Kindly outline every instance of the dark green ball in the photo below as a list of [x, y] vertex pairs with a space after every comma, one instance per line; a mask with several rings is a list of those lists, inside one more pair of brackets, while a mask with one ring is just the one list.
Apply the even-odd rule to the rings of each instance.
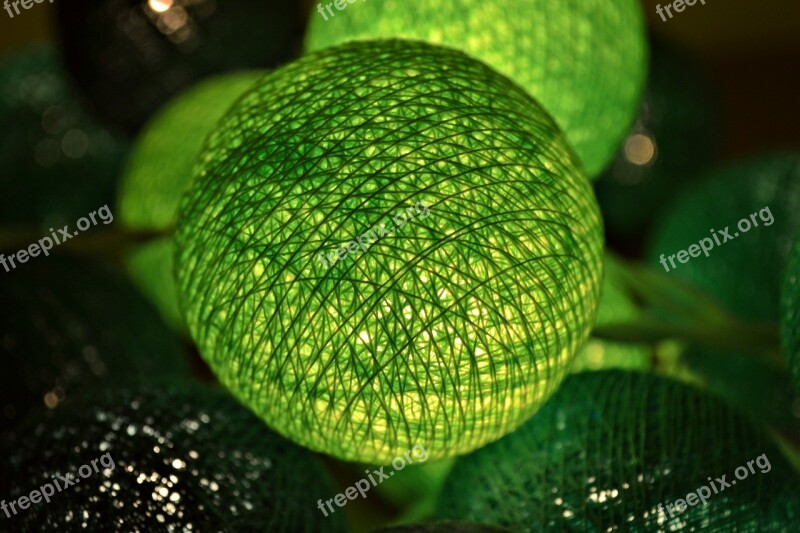
[[[314, 456], [272, 432], [225, 392], [189, 384], [97, 391], [92, 395], [70, 400], [61, 410], [48, 412], [22, 429], [9, 455], [10, 472], [0, 483], [6, 502], [26, 494], [51, 481], [51, 476], [72, 474], [80, 481], [55, 493], [49, 503], [42, 501], [12, 517], [10, 523], [16, 531], [61, 531], [88, 528], [93, 531], [237, 531], [299, 532], [342, 531], [341, 513], [325, 518], [317, 508], [317, 500], [337, 493]], [[79, 469], [97, 459], [98, 472]]]
[[[731, 531], [788, 531], [800, 516], [797, 479], [777, 450], [741, 416], [715, 398], [683, 384], [660, 377], [615, 370], [573, 375], [535, 416], [514, 433], [458, 461], [443, 490], [438, 516], [444, 519], [471, 520], [508, 527], [516, 532], [563, 531]], [[746, 478], [707, 499], [707, 505], [698, 504], [670, 517], [665, 507], [723, 475], [729, 483], [738, 468], [760, 458]]]
[[783, 285], [782, 302], [782, 312], [783, 316], [782, 327], [782, 336], [784, 350], [788, 358], [795, 386], [800, 390], [800, 232], [795, 244], [787, 266]]
[[[800, 154], [787, 153], [763, 156], [714, 172], [703, 182], [685, 192], [669, 209], [659, 225], [648, 247], [649, 262], [663, 273], [666, 269], [659, 261], [664, 254], [669, 274], [694, 284], [707, 292], [739, 316], [753, 320], [777, 321], [779, 317], [780, 286], [788, 255], [800, 222]], [[701, 251], [698, 257], [688, 257], [687, 263], [680, 263], [677, 254], [708, 237], [714, 245], [707, 258]], [[753, 226], [752, 214], [759, 226], [744, 230], [746, 224], [737, 227], [744, 218]], [[731, 239], [727, 240], [719, 231], [727, 229]], [[669, 262], [669, 255], [675, 255], [674, 270]], [[713, 240], [716, 235], [719, 245]]]
[[510, 530], [481, 524], [465, 522], [436, 522], [432, 523], [405, 525], [384, 528], [377, 530], [373, 533], [510, 533]]
[[39, 255], [9, 272], [0, 270], [0, 357], [4, 370], [0, 374], [0, 388], [3, 394], [0, 428], [7, 429], [23, 418], [33, 407], [45, 405], [53, 409], [66, 397], [79, 390], [105, 383], [165, 376], [184, 376], [189, 372], [181, 345], [169, 328], [161, 321], [156, 312], [130, 284], [117, 273], [87, 261], [64, 257]]
[[127, 146], [125, 142], [94, 122], [81, 108], [70, 88], [53, 49], [38, 45], [6, 58], [0, 64], [0, 127], [3, 131], [0, 144], [0, 224], [36, 224], [45, 228], [75, 223], [76, 219], [113, 201], [115, 185]]

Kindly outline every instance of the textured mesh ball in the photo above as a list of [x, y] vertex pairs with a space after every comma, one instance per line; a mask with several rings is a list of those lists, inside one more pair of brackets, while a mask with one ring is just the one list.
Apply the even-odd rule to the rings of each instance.
[[[47, 413], [22, 429], [8, 452], [9, 470], [0, 483], [5, 499], [16, 498], [55, 480], [60, 486], [49, 499], [32, 504], [7, 520], [15, 531], [184, 531], [206, 531], [333, 532], [344, 531], [340, 513], [326, 518], [317, 509], [317, 500], [337, 493], [327, 475], [311, 454], [272, 432], [227, 393], [195, 385], [149, 386], [141, 388], [97, 391], [94, 395], [71, 399], [60, 411]], [[56, 476], [70, 476], [77, 481], [70, 487]], [[97, 472], [90, 466], [95, 460]]]
[[[149, 121], [139, 136], [127, 160], [119, 191], [118, 204], [119, 220], [124, 227], [135, 230], [165, 231], [174, 228], [181, 193], [188, 183], [195, 162], [207, 135], [239, 96], [264, 73], [256, 70], [211, 78], [176, 97]], [[181, 325], [173, 276], [173, 238], [166, 238], [136, 247], [126, 258], [126, 266], [135, 282], [173, 325]]]
[[788, 263], [782, 289], [782, 336], [784, 351], [789, 360], [789, 364], [794, 380], [795, 387], [800, 391], [800, 231]]
[[[789, 531], [800, 517], [800, 497], [797, 493], [797, 477], [775, 446], [744, 419], [715, 398], [680, 383], [646, 374], [615, 370], [571, 375], [559, 390], [537, 414], [512, 435], [458, 460], [442, 493], [439, 516], [500, 525], [519, 533], [546, 531]], [[694, 498], [696, 504], [677, 514], [673, 504], [704, 485], [710, 494], [704, 506]], [[717, 494], [708, 483], [724, 475], [729, 488], [715, 482]], [[737, 480], [736, 471], [743, 466], [748, 476]]]
[[304, 25], [295, 1], [291, 0], [246, 0], [228, 1], [206, 0], [76, 0], [69, 3], [57, 2], [57, 28], [64, 57], [75, 83], [85, 95], [89, 107], [109, 123], [131, 133], [135, 132], [171, 98], [200, 80], [212, 75], [247, 69], [271, 68], [296, 56], [302, 39]]
[[104, 384], [166, 376], [185, 376], [189, 372], [181, 345], [157, 314], [128, 281], [116, 273], [88, 261], [52, 256], [35, 258], [9, 272], [0, 272], [0, 359], [4, 369], [0, 374], [1, 405], [0, 428], [4, 430], [16, 424], [36, 406], [58, 407], [63, 400], [78, 391]]
[[[800, 225], [800, 154], [786, 153], [761, 156], [712, 173], [700, 183], [687, 191], [667, 210], [648, 246], [649, 263], [663, 272], [659, 257], [664, 253], [670, 274], [699, 286], [743, 318], [778, 322], [780, 314], [780, 284], [793, 240]], [[698, 243], [703, 238], [710, 238], [714, 246], [707, 257], [701, 253], [684, 264], [673, 258], [674, 270], [667, 257]], [[752, 227], [744, 232], [738, 225], [745, 218]], [[719, 233], [727, 228], [730, 239]], [[713, 239], [718, 236], [719, 246]], [[755, 216], [756, 227], [751, 215]]]
[[36, 224], [46, 228], [70, 223], [113, 201], [113, 192], [127, 147], [125, 142], [94, 122], [82, 109], [72, 92], [54, 51], [49, 47], [35, 46], [3, 58], [0, 69], [0, 154], [0, 224]]
[[[582, 371], [615, 368], [638, 369], [644, 370], [650, 368], [650, 350], [642, 344], [606, 341], [592, 336], [578, 353], [570, 369], [573, 374]], [[614, 325], [619, 326], [633, 322], [638, 318], [641, 313], [631, 296], [626, 292], [621, 280], [610, 268], [605, 268], [595, 326], [598, 327]]]
[[308, 48], [315, 50], [351, 40], [390, 38], [394, 37], [420, 40], [455, 48], [483, 61], [515, 81], [544, 105], [557, 121], [583, 162], [589, 176], [597, 176], [610, 160], [634, 120], [646, 71], [646, 45], [643, 19], [639, 5], [633, 0], [436, 0], [380, 0], [367, 2], [345, 3], [346, 9], [325, 20], [319, 12], [312, 12], [306, 43]]
[[466, 452], [503, 435], [524, 421], [557, 386], [592, 325], [602, 273], [602, 236], [598, 210], [591, 188], [559, 130], [546, 112], [520, 88], [488, 67], [452, 50], [402, 40], [350, 44], [310, 55], [269, 75], [240, 99], [211, 136], [181, 205], [176, 242], [179, 296], [193, 339], [222, 382], [275, 429], [305, 446], [343, 459], [384, 464], [421, 442], [433, 460]]

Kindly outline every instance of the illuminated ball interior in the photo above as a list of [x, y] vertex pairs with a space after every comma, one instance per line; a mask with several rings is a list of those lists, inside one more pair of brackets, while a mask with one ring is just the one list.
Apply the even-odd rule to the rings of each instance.
[[[774, 445], [745, 418], [714, 397], [683, 384], [648, 374], [612, 370], [571, 375], [541, 410], [514, 433], [458, 460], [442, 492], [439, 517], [501, 525], [519, 533], [546, 531], [790, 531], [800, 511], [795, 474]], [[704, 506], [699, 500], [679, 514], [673, 510], [676, 499], [682, 499], [704, 485], [710, 494]], [[715, 495], [708, 482], [724, 475], [727, 482], [737, 481]], [[674, 505], [671, 517], [666, 505]]]
[[390, 38], [395, 37], [420, 40], [455, 48], [485, 62], [518, 83], [543, 105], [554, 117], [581, 158], [590, 177], [598, 175], [609, 162], [632, 123], [637, 111], [646, 71], [646, 49], [645, 32], [641, 8], [636, 0], [413, 0], [372, 0], [348, 5], [346, 9], [325, 20], [318, 11], [312, 11], [305, 44], [312, 51], [351, 40]]
[[782, 337], [784, 350], [789, 360], [789, 364], [794, 380], [795, 387], [800, 391], [800, 234], [799, 232], [787, 267], [782, 290]]
[[[71, 399], [58, 412], [50, 412], [26, 425], [6, 452], [10, 471], [0, 479], [0, 487], [7, 499], [27, 494], [59, 475], [71, 474], [79, 481], [54, 493], [49, 503], [43, 500], [7, 520], [13, 531], [93, 530], [97, 531], [254, 531], [284, 532], [319, 531], [344, 532], [342, 512], [324, 517], [317, 507], [317, 500], [337, 494], [324, 469], [310, 453], [275, 434], [225, 392], [196, 385], [151, 385], [139, 388], [106, 389], [87, 396]], [[95, 460], [97, 472], [90, 465]], [[83, 465], [89, 465], [88, 476]]]
[[[354, 43], [312, 54], [265, 77], [237, 102], [211, 135], [181, 205], [176, 240], [176, 271], [181, 305], [191, 333], [206, 361], [229, 389], [280, 433], [307, 447], [348, 460], [385, 464], [420, 442], [433, 460], [467, 452], [507, 433], [531, 415], [558, 385], [594, 319], [602, 272], [602, 232], [597, 205], [589, 183], [560, 131], [546, 112], [520, 88], [485, 65], [451, 49], [404, 41]], [[353, 241], [364, 233], [363, 248]]]
[[[168, 230], [174, 228], [181, 193], [190, 180], [192, 169], [207, 135], [237, 98], [264, 73], [256, 70], [215, 77], [205, 81], [176, 97], [149, 121], [138, 138], [127, 160], [119, 191], [118, 202], [119, 221], [124, 227], [134, 230]], [[126, 256], [126, 265], [131, 276], [144, 293], [154, 302], [168, 321], [176, 325], [181, 324], [173, 275], [173, 237], [166, 237], [156, 241], [137, 246]]]
[[[671, 264], [667, 262], [668, 273], [698, 286], [743, 318], [778, 322], [780, 314], [780, 285], [791, 247], [800, 224], [800, 153], [780, 153], [761, 156], [712, 172], [702, 181], [682, 194], [661, 219], [648, 246], [648, 262], [661, 272], [666, 273], [659, 260], [662, 253], [669, 262], [669, 256], [675, 254]], [[707, 258], [701, 251], [699, 257], [688, 257], [686, 263], [681, 263], [676, 254], [705, 238], [711, 238], [713, 246]], [[727, 229], [729, 238], [719, 232]]]

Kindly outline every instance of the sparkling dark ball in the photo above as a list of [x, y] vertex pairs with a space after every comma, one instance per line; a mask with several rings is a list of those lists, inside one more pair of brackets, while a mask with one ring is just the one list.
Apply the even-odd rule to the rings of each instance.
[[18, 423], [33, 407], [44, 406], [53, 409], [76, 391], [101, 384], [164, 376], [186, 375], [188, 371], [181, 345], [172, 332], [160, 319], [157, 313], [129, 283], [117, 273], [82, 260], [63, 257], [39, 255], [7, 272], [0, 268], [0, 363], [4, 369], [0, 374], [1, 409], [0, 428], [4, 431]]
[[[45, 412], [42, 417], [25, 425], [9, 454], [10, 472], [0, 482], [7, 503], [57, 481], [62, 490], [54, 490], [49, 503], [43, 500], [13, 514], [7, 524], [20, 531], [193, 531], [342, 532], [341, 512], [325, 518], [317, 508], [317, 499], [331, 497], [337, 492], [312, 454], [277, 435], [223, 391], [195, 384], [173, 384], [116, 390], [105, 389], [67, 402], [61, 410]], [[68, 487], [60, 475], [74, 480], [74, 484]]]
[[127, 147], [124, 141], [96, 123], [82, 108], [69, 87], [66, 75], [62, 70], [55, 51], [45, 46], [36, 46], [4, 58], [0, 64], [0, 146], [0, 224], [36, 224], [46, 227], [70, 223], [105, 204], [112, 205], [116, 180], [119, 175]]
[[294, 57], [299, 49], [304, 25], [299, 6], [291, 0], [240, 0], [230, 1], [208, 0], [72, 0], [58, 3], [58, 29], [69, 69], [79, 87], [84, 91], [89, 106], [107, 121], [129, 132], [136, 132], [152, 114], [171, 97], [195, 82], [211, 74], [250, 68], [271, 68]]

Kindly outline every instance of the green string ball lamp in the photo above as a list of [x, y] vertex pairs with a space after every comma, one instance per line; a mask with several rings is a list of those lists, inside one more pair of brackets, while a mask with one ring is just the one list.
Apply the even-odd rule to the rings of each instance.
[[0, 430], [4, 432], [15, 426], [37, 407], [55, 409], [76, 392], [98, 387], [162, 377], [185, 377], [190, 373], [182, 346], [171, 330], [161, 321], [157, 313], [123, 275], [86, 260], [52, 255], [21, 264], [10, 272], [0, 271], [0, 360], [5, 370], [0, 373], [0, 389], [3, 393], [0, 405]]
[[415, 41], [356, 42], [311, 54], [268, 75], [241, 97], [210, 135], [181, 203], [176, 238], [176, 274], [182, 312], [199, 350], [224, 385], [279, 433], [306, 447], [347, 460], [386, 464], [418, 443], [424, 445], [432, 460], [463, 454], [499, 438], [524, 422], [558, 386], [593, 324], [602, 274], [602, 229], [595, 197], [578, 161], [553, 120], [539, 104], [509, 79], [458, 51]]
[[[193, 166], [207, 135], [239, 96], [265, 72], [245, 71], [211, 78], [194, 86], [173, 99], [147, 123], [138, 137], [127, 159], [119, 189], [117, 204], [120, 223], [129, 230], [162, 232], [169, 233], [175, 227], [180, 196], [190, 177]], [[183, 328], [177, 301], [177, 294], [173, 274], [174, 239], [170, 235], [138, 246], [127, 254], [125, 261], [130, 276], [143, 292], [157, 307], [168, 322], [177, 328]]]
[[[612, 370], [571, 375], [538, 413], [514, 433], [458, 460], [443, 489], [437, 518], [467, 520], [506, 527], [518, 533], [549, 531], [789, 531], [796, 526], [800, 510], [795, 473], [776, 447], [744, 417], [716, 398], [684, 384], [650, 374]], [[705, 506], [695, 496], [684, 511], [677, 513], [674, 502], [703, 487]], [[713, 481], [725, 475], [728, 486]]]
[[782, 291], [782, 336], [784, 351], [787, 356], [795, 387], [800, 391], [800, 231], [797, 237], [786, 270]]
[[574, 147], [590, 177], [598, 176], [610, 161], [634, 120], [645, 81], [647, 52], [644, 20], [639, 3], [634, 0], [418, 0], [381, 0], [365, 2], [345, 3], [347, 9], [329, 14], [324, 2], [312, 12], [306, 39], [307, 49], [316, 50], [348, 41], [387, 38], [400, 38], [420, 40], [457, 49], [486, 63], [513, 80], [541, 103], [552, 115]]
[[[91, 394], [70, 399], [61, 410], [46, 412], [23, 426], [7, 452], [9, 471], [0, 478], [0, 488], [7, 502], [69, 474], [78, 480], [73, 485], [54, 492], [49, 502], [43, 500], [3, 520], [14, 531], [261, 531], [281, 533], [345, 532], [341, 512], [325, 518], [317, 509], [317, 500], [337, 493], [325, 470], [310, 453], [274, 433], [224, 391], [186, 382], [166, 383], [153, 382], [145, 386], [98, 390]], [[90, 467], [95, 460], [99, 471]]]

